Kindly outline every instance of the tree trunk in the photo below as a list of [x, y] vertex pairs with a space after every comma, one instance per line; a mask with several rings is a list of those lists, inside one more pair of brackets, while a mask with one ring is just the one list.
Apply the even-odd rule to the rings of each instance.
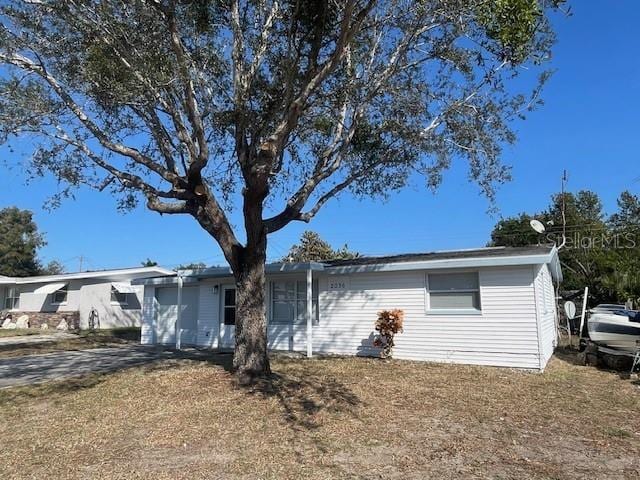
[[267, 350], [267, 330], [265, 296], [266, 279], [265, 274], [266, 250], [266, 235], [261, 235], [258, 241], [247, 245], [238, 259], [237, 269], [234, 273], [236, 281], [236, 310], [235, 349], [233, 361], [233, 367], [239, 382], [244, 384], [251, 383], [256, 379], [270, 374], [270, 368]]

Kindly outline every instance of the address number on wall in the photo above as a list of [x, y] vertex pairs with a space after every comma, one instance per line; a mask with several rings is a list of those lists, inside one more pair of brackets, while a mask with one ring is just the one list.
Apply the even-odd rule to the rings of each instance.
[[348, 287], [348, 282], [346, 278], [340, 278], [336, 279], [329, 279], [328, 286], [328, 290], [331, 291], [342, 290], [346, 290]]

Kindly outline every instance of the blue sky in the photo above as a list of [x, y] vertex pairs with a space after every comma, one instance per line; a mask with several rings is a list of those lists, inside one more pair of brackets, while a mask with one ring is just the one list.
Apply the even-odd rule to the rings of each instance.
[[[553, 67], [557, 70], [544, 92], [545, 105], [516, 126], [520, 141], [505, 151], [504, 162], [513, 166], [513, 181], [499, 188], [497, 199], [498, 214], [488, 214], [489, 205], [476, 186], [468, 182], [466, 165], [460, 160], [445, 174], [443, 186], [434, 194], [419, 186], [409, 188], [386, 202], [369, 200], [360, 201], [344, 196], [328, 204], [309, 225], [292, 224], [270, 238], [269, 258], [280, 258], [305, 229], [313, 229], [336, 246], [345, 244], [365, 254], [377, 254], [475, 247], [486, 244], [493, 226], [499, 217], [546, 208], [551, 194], [558, 191], [563, 168], [569, 170], [569, 189], [573, 191], [588, 188], [599, 193], [607, 211], [614, 211], [618, 194], [625, 189], [640, 193], [640, 123], [637, 117], [640, 107], [640, 65], [637, 60], [640, 43], [636, 34], [640, 16], [640, 2], [633, 0], [601, 2], [585, 0], [572, 2], [573, 17], [555, 19], [558, 43], [554, 51]], [[193, 260], [218, 265], [224, 261], [215, 242], [189, 217], [160, 216], [141, 207], [128, 214], [117, 213], [114, 199], [108, 195], [85, 190], [53, 212], [42, 210], [43, 201], [56, 189], [55, 183], [45, 179], [27, 184], [23, 168], [2, 168], [0, 179], [0, 207], [12, 205], [33, 210], [40, 229], [45, 233], [48, 244], [40, 253], [44, 261], [59, 259], [71, 272], [78, 269], [80, 256], [84, 257], [84, 268], [94, 269], [136, 265], [148, 257], [170, 267]], [[7, 158], [9, 164], [20, 164], [17, 159]]]

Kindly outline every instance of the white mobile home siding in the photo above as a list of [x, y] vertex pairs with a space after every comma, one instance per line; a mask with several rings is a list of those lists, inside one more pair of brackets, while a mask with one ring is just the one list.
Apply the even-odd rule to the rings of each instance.
[[[481, 312], [474, 314], [446, 314], [427, 311], [427, 273], [443, 273], [444, 270], [412, 270], [375, 272], [341, 275], [314, 272], [314, 279], [319, 281], [319, 323], [313, 325], [313, 352], [366, 356], [379, 354], [372, 344], [375, 332], [374, 327], [378, 312], [385, 309], [402, 309], [405, 314], [404, 332], [396, 336], [395, 358], [402, 359], [539, 369], [543, 368], [553, 352], [555, 311], [551, 275], [548, 267], [523, 265], [519, 266], [487, 267], [463, 270], [478, 272]], [[199, 287], [197, 344], [202, 347], [219, 348], [222, 291], [225, 285], [233, 285], [230, 278], [200, 280]], [[268, 344], [271, 349], [302, 351], [306, 349], [306, 323], [295, 323], [291, 325], [268, 324]], [[154, 343], [153, 334], [157, 313], [154, 304], [153, 286], [148, 285], [145, 290], [143, 334], [143, 343]], [[268, 276], [268, 286], [271, 280], [304, 280], [303, 274], [287, 275]], [[546, 292], [548, 309], [544, 309], [537, 292]], [[270, 319], [270, 305], [268, 288], [267, 295], [267, 314]]]
[[156, 343], [155, 331], [156, 315], [157, 307], [155, 293], [156, 289], [152, 286], [146, 286], [144, 290], [142, 309], [142, 317], [143, 319], [141, 327], [141, 344], [147, 345]]
[[425, 271], [411, 271], [357, 274], [347, 277], [345, 291], [327, 291], [327, 282], [321, 282], [320, 294], [321, 324], [313, 329], [314, 351], [361, 355], [367, 355], [376, 352], [371, 346], [377, 312], [384, 309], [401, 308], [405, 313], [404, 332], [396, 336], [395, 358], [404, 359], [514, 367], [538, 369], [540, 365], [536, 319], [536, 307], [531, 266], [517, 267], [485, 268], [479, 270], [482, 313], [473, 315], [432, 314], [426, 311]]
[[551, 357], [557, 344], [556, 331], [557, 307], [553, 282], [551, 274], [547, 265], [542, 265], [534, 268], [535, 280], [536, 303], [538, 315], [539, 329], [540, 338], [539, 345], [541, 356], [541, 368], [543, 369], [546, 364]]
[[200, 286], [199, 302], [198, 333], [198, 345], [203, 347], [212, 348], [218, 348], [220, 305], [221, 288], [212, 282], [204, 282]]
[[[221, 298], [223, 287], [233, 286], [233, 280], [228, 278], [212, 281], [203, 281], [200, 287], [198, 329], [198, 346], [209, 348], [219, 348], [221, 308]], [[286, 325], [268, 323], [268, 348], [276, 350], [284, 350], [303, 351], [306, 347], [306, 332], [305, 325], [296, 324]], [[270, 283], [268, 280], [266, 294], [267, 314], [270, 318]], [[294, 276], [278, 276], [278, 280], [300, 280], [304, 277]]]

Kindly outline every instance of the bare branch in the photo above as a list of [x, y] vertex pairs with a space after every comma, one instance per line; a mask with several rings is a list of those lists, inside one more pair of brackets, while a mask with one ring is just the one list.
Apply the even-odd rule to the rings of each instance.
[[174, 173], [162, 167], [136, 149], [111, 140], [108, 135], [101, 130], [88, 116], [79, 105], [75, 102], [71, 96], [60, 84], [55, 77], [47, 71], [42, 63], [37, 64], [30, 59], [17, 53], [9, 55], [0, 52], [0, 60], [25, 70], [30, 71], [38, 75], [49, 84], [66, 106], [91, 133], [100, 142], [102, 146], [115, 153], [128, 157], [159, 175], [164, 179], [172, 184], [177, 185], [182, 184], [182, 179]]
[[57, 128], [59, 134], [49, 134], [49, 136], [62, 141], [78, 149], [94, 163], [99, 167], [106, 171], [121, 183], [125, 188], [133, 188], [139, 190], [148, 197], [150, 196], [164, 198], [180, 198], [185, 199], [192, 198], [192, 195], [185, 191], [160, 191], [146, 182], [140, 177], [129, 172], [125, 172], [117, 168], [105, 161], [88, 147], [86, 143], [77, 139], [73, 139], [65, 132], [61, 128]]
[[190, 122], [194, 129], [194, 134], [197, 140], [199, 148], [199, 154], [192, 161], [189, 169], [188, 176], [196, 175], [199, 177], [200, 171], [206, 166], [209, 155], [209, 150], [201, 114], [198, 106], [191, 73], [191, 62], [179, 34], [175, 16], [174, 3], [171, 1], [172, 9], [168, 11], [166, 17], [171, 39], [171, 44], [177, 59], [180, 73], [184, 87], [185, 103], [188, 117]]
[[189, 208], [187, 202], [182, 201], [180, 202], [164, 202], [153, 196], [149, 196], [147, 202], [146, 206], [151, 210], [158, 212], [162, 214], [182, 214], [189, 213]]
[[278, 15], [280, 6], [277, 0], [274, 0], [268, 14], [260, 34], [259, 44], [254, 54], [252, 62], [247, 73], [247, 77], [245, 81], [245, 88], [249, 89], [253, 80], [254, 80], [256, 74], [261, 65], [268, 46], [269, 34], [272, 28], [277, 15]]
[[329, 74], [334, 71], [343, 59], [350, 43], [359, 30], [362, 23], [375, 4], [377, 0], [369, 0], [365, 7], [356, 14], [353, 22], [351, 22], [357, 0], [348, 0], [343, 9], [340, 32], [333, 51], [331, 55], [318, 70], [316, 74], [311, 77], [301, 89], [298, 95], [287, 108], [283, 119], [265, 143], [260, 149], [276, 152], [281, 151], [286, 139], [297, 124], [298, 120], [303, 112], [307, 101]]

